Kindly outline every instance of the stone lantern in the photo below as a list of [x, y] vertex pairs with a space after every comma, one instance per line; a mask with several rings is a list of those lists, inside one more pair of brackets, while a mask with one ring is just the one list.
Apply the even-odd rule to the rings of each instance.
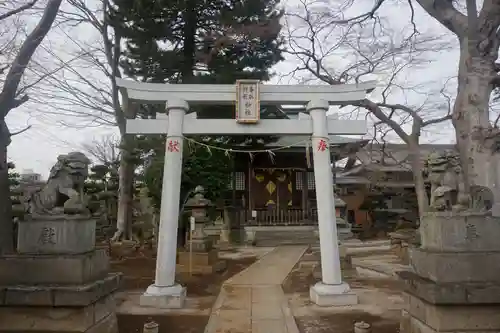
[[337, 226], [338, 240], [344, 240], [352, 236], [351, 226], [345, 219], [347, 204], [340, 197], [336, 196], [335, 199], [336, 222]]
[[335, 203], [336, 218], [345, 218], [346, 213], [346, 209], [347, 205], [339, 196], [335, 196]]
[[196, 186], [193, 197], [187, 201], [185, 207], [191, 214], [190, 220], [194, 222], [194, 229], [192, 233], [192, 238], [186, 245], [186, 249], [178, 253], [177, 272], [186, 272], [200, 274], [211, 274], [215, 272], [219, 272], [225, 269], [226, 265], [225, 261], [218, 258], [218, 250], [214, 248], [211, 239], [205, 230], [210, 221], [208, 214], [208, 209], [213, 206], [211, 201], [204, 197], [205, 192], [203, 186]]
[[[205, 227], [210, 220], [208, 216], [208, 210], [212, 205], [211, 201], [204, 197], [205, 189], [201, 186], [197, 186], [194, 191], [195, 195], [187, 201], [185, 208], [192, 213], [190, 220], [194, 219], [194, 230], [192, 233], [192, 250], [195, 252], [209, 252], [213, 247], [212, 242], [205, 231]], [[189, 246], [189, 242], [188, 244], [185, 246]]]

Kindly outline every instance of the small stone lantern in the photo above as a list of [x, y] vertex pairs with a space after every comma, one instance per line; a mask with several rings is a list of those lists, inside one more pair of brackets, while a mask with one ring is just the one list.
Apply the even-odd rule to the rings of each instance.
[[352, 236], [351, 227], [351, 226], [345, 219], [345, 213], [347, 205], [342, 199], [337, 196], [335, 198], [336, 224], [337, 224], [337, 231], [339, 240], [343, 240]]
[[[208, 216], [208, 210], [212, 205], [211, 201], [204, 197], [205, 189], [201, 186], [197, 186], [194, 191], [195, 195], [187, 201], [185, 206], [187, 210], [191, 212], [191, 218], [194, 218], [195, 226], [194, 230], [192, 233], [192, 250], [195, 252], [209, 252], [212, 248], [212, 242], [204, 230], [205, 226], [210, 220]], [[189, 242], [185, 245], [189, 247]]]
[[346, 209], [347, 205], [339, 196], [335, 196], [335, 205], [336, 217], [339, 218], [345, 218], [346, 213]]

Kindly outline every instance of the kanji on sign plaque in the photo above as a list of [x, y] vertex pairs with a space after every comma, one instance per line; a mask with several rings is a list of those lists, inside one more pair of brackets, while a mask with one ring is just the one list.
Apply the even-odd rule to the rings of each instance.
[[179, 152], [179, 142], [176, 140], [169, 140], [168, 144], [167, 149], [169, 152]]
[[244, 123], [254, 123], [258, 121], [260, 116], [259, 89], [259, 82], [255, 80], [241, 80], [237, 82], [237, 86], [236, 121]]
[[56, 244], [55, 238], [56, 234], [55, 228], [53, 227], [43, 227], [41, 230], [39, 238], [39, 243], [44, 245], [48, 244], [52, 244], [52, 245]]
[[319, 141], [317, 146], [317, 150], [322, 152], [326, 150], [328, 147], [326, 141], [322, 139], [322, 140]]

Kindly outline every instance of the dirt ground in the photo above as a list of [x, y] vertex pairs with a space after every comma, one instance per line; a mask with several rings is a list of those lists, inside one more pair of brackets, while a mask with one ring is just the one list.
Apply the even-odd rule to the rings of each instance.
[[118, 327], [119, 333], [143, 333], [143, 324], [152, 320], [159, 324], [159, 333], [203, 333], [209, 318], [208, 316], [182, 315], [173, 315], [169, 316], [163, 315], [156, 316], [132, 315], [122, 316], [124, 315], [118, 315]]
[[363, 321], [371, 324], [371, 333], [394, 333], [399, 332], [399, 323], [392, 320], [385, 319], [380, 316], [375, 316], [363, 311], [353, 311], [346, 313], [337, 313], [315, 317], [299, 317], [295, 319], [301, 333], [349, 333], [353, 332], [354, 323], [357, 322]]
[[372, 325], [371, 333], [394, 333], [399, 332], [399, 318], [401, 311], [401, 295], [402, 286], [400, 282], [388, 279], [373, 279], [357, 277], [354, 269], [343, 269], [344, 279], [360, 298], [360, 305], [349, 307], [321, 308], [309, 302], [309, 287], [320, 280], [313, 275], [314, 266], [320, 264], [316, 261], [305, 261], [301, 260], [294, 268], [282, 286], [287, 295], [298, 326], [301, 333], [352, 333], [355, 322], [363, 321]]
[[[114, 248], [110, 251], [111, 263], [111, 271], [120, 272], [124, 274], [121, 290], [130, 292], [139, 290], [143, 291], [153, 282], [154, 278], [156, 261], [154, 251], [150, 249], [136, 249], [123, 247]], [[132, 333], [141, 332], [144, 324], [152, 319], [160, 325], [160, 332], [179, 333], [202, 333], [209, 319], [208, 311], [194, 311], [186, 314], [168, 313], [149, 315], [123, 314], [118, 313], [118, 324], [120, 333]], [[225, 271], [218, 273], [201, 275], [177, 274], [177, 281], [188, 288], [188, 298], [204, 300], [198, 303], [197, 307], [203, 307], [199, 310], [207, 310], [211, 308], [223, 282], [233, 275], [238, 273], [256, 261], [256, 257], [233, 258], [229, 255], [229, 259], [225, 259], [227, 265]]]

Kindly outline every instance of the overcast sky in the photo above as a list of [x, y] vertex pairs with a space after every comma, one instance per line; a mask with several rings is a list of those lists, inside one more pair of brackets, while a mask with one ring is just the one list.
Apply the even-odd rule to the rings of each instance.
[[[48, 112], [47, 106], [32, 102], [18, 109], [11, 111], [7, 119], [10, 129], [14, 132], [31, 124], [32, 128], [21, 134], [14, 136], [8, 150], [9, 159], [15, 163], [18, 171], [25, 169], [32, 169], [46, 177], [50, 168], [54, 163], [58, 155], [72, 151], [82, 149], [82, 145], [100, 137], [116, 131], [111, 127], [98, 126], [87, 119], [77, 119]], [[411, 69], [401, 76], [401, 80], [407, 83], [422, 84], [429, 91], [438, 91], [448, 79], [456, 74], [458, 54], [452, 50], [433, 55], [426, 65], [417, 69]], [[56, 27], [44, 44], [46, 48], [50, 48], [61, 53], [74, 44], [75, 36], [88, 42], [95, 40], [96, 36], [91, 29], [72, 30], [70, 33], [72, 37], [68, 39], [68, 32], [63, 33]], [[391, 26], [397, 31], [408, 26], [409, 13], [403, 4], [393, 3], [383, 9], [387, 16], [391, 18]], [[416, 8], [416, 21], [420, 32], [442, 34], [447, 32], [419, 8]], [[441, 126], [438, 131], [432, 131], [424, 135], [424, 142], [449, 142], [453, 140], [452, 130]], [[409, 93], [404, 95], [396, 95], [393, 101], [402, 102], [418, 105], [424, 101], [426, 97], [421, 94], [413, 94]], [[276, 67], [277, 73], [284, 73], [292, 70], [298, 65], [294, 58], [290, 57], [285, 61]], [[41, 50], [39, 63], [49, 63], [55, 60], [48, 53]], [[287, 84], [297, 81], [275, 77], [272, 81]], [[352, 9], [360, 11], [373, 1], [367, 1]], [[288, 1], [287, 6], [293, 9], [298, 6], [297, 2]], [[335, 67], [335, 62], [340, 60], [332, 57], [329, 64]], [[383, 89], [384, 77], [377, 77], [381, 82], [381, 89]], [[67, 122], [77, 126], [68, 127]], [[101, 83], [105, 85], [105, 78]], [[377, 98], [376, 92], [373, 97]]]

